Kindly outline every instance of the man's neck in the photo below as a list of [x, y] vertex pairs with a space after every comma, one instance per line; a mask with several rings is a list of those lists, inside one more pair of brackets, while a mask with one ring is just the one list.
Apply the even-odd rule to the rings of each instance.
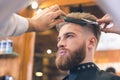
[[85, 57], [85, 59], [81, 62], [79, 63], [81, 64], [85, 63], [94, 62], [94, 59], [91, 57], [87, 58], [89, 57]]

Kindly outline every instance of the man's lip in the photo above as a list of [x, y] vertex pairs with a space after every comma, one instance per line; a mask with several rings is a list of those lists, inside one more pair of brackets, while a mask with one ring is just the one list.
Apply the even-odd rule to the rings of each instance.
[[68, 52], [65, 50], [59, 50], [59, 55], [63, 55], [62, 56], [66, 54]]

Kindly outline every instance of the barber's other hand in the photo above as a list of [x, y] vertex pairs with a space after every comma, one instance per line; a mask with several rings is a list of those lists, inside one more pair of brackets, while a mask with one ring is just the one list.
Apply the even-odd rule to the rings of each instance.
[[101, 27], [101, 31], [105, 32], [106, 33], [119, 33], [120, 31], [117, 30], [117, 27], [114, 26], [114, 23], [111, 27], [107, 27], [111, 24], [109, 23], [113, 23], [113, 22], [109, 14], [106, 14], [106, 15], [102, 17], [102, 18], [97, 20], [97, 21], [99, 24], [100, 25], [105, 25]]
[[53, 5], [55, 6], [52, 6], [43, 10], [40, 14], [37, 15], [32, 18], [30, 18], [28, 19], [29, 23], [29, 27], [28, 32], [35, 31], [44, 31], [53, 27], [57, 24], [64, 21], [63, 19], [54, 19], [61, 15], [66, 15], [60, 8], [58, 5]]

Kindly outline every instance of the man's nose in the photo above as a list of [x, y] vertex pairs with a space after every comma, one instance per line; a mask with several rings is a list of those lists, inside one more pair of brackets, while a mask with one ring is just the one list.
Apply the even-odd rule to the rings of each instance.
[[65, 47], [65, 41], [64, 40], [60, 40], [57, 44], [57, 46], [58, 48], [63, 47]]

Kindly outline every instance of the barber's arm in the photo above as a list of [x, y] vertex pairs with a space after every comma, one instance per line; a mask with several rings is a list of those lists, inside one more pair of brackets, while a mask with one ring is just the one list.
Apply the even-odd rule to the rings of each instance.
[[[17, 12], [22, 8], [25, 7], [27, 2], [29, 1], [27, 0], [14, 0], [14, 2], [13, 2], [10, 0], [1, 0], [0, 3], [0, 38], [3, 38], [9, 36], [18, 35], [22, 33], [26, 31], [27, 31], [28, 27], [28, 22], [26, 18], [25, 20], [25, 18], [20, 16], [14, 13]], [[21, 29], [22, 29], [22, 31], [21, 33]], [[25, 29], [23, 29], [21, 28], [23, 28]]]
[[0, 25], [0, 38], [2, 38], [10, 36], [16, 36], [26, 32], [29, 26], [28, 25], [28, 20], [25, 18], [14, 13], [14, 14], [11, 15], [9, 19], [8, 17], [8, 19], [5, 23]]
[[26, 32], [31, 32], [36, 31], [34, 32], [39, 31], [44, 31], [53, 27], [58, 23], [62, 22], [63, 21], [65, 20], [61, 19], [57, 19], [55, 18], [61, 15], [65, 15], [65, 13], [60, 9], [58, 5], [53, 5], [55, 6], [52, 6], [43, 10], [40, 14], [37, 15], [32, 18], [25, 18], [16, 14], [12, 14], [10, 18], [9, 18], [7, 22], [0, 27], [0, 38], [3, 38], [9, 36], [15, 36], [20, 35]]

